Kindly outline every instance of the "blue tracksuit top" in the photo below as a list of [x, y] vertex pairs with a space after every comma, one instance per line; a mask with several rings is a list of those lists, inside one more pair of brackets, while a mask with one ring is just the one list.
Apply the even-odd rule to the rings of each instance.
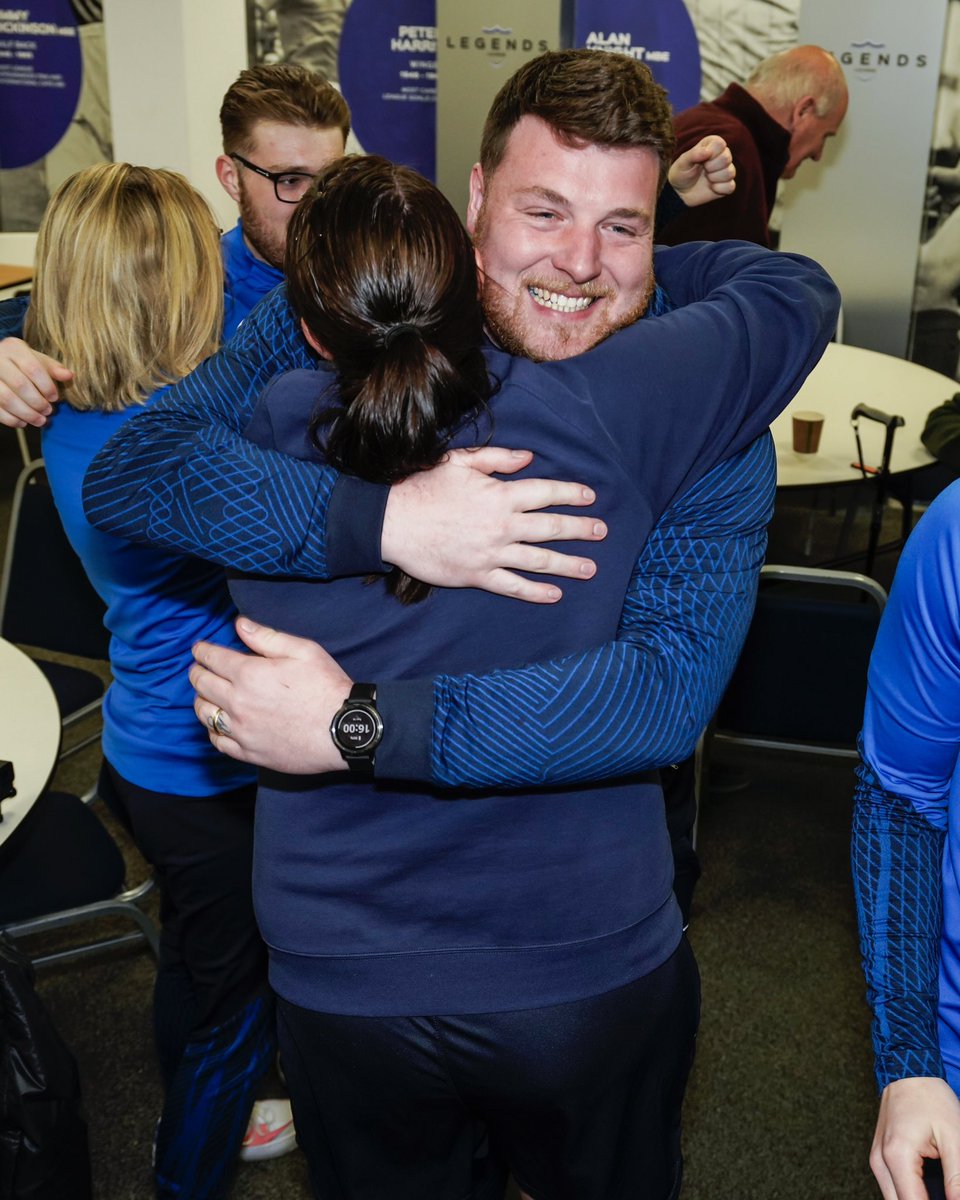
[[[193, 711], [194, 695], [187, 676], [193, 642], [203, 639], [239, 647], [232, 623], [236, 613], [227, 593], [222, 570], [194, 558], [162, 552], [95, 529], [84, 517], [81, 502], [83, 478], [91, 461], [115, 432], [142, 409], [135, 406], [118, 413], [79, 412], [61, 403], [42, 431], [42, 451], [56, 504], [68, 536], [95, 588], [107, 604], [106, 624], [111, 633], [110, 656], [113, 680], [104, 700], [104, 756], [122, 776], [144, 788], [188, 796], [214, 795], [251, 781], [252, 769], [216, 753]], [[249, 254], [238, 225], [222, 238], [225, 273], [225, 333], [232, 334], [254, 304], [282, 281], [282, 274]], [[162, 389], [148, 403], [162, 399]]]
[[225, 274], [224, 297], [224, 339], [229, 338], [259, 301], [275, 288], [285, 282], [282, 271], [255, 257], [251, 252], [243, 239], [242, 221], [238, 221], [236, 225], [221, 237], [221, 248]]
[[907, 1076], [941, 1076], [960, 1094], [960, 483], [954, 483], [935, 500], [912, 534], [902, 555], [871, 659], [854, 818], [853, 861], [864, 966], [874, 1013], [873, 1030], [878, 1087]]
[[[670, 955], [680, 938], [680, 916], [672, 891], [672, 864], [657, 781], [636, 774], [588, 784], [465, 791], [337, 775], [307, 779], [263, 773], [258, 808], [254, 883], [258, 920], [271, 952], [271, 983], [282, 996], [311, 1009], [372, 1015], [494, 1011], [560, 1003], [611, 990], [654, 969]], [[490, 371], [501, 383], [486, 416], [460, 431], [458, 445], [494, 437], [505, 444], [537, 445], [539, 472], [592, 481], [611, 532], [596, 549], [598, 576], [553, 607], [523, 605], [478, 591], [438, 589], [420, 606], [399, 606], [378, 582], [346, 577], [327, 583], [247, 577], [231, 583], [239, 608], [259, 621], [321, 641], [355, 679], [373, 679], [382, 690], [440, 669], [446, 673], [495, 672], [545, 658], [561, 660], [616, 637], [634, 565], [655, 522], [677, 493], [692, 487], [722, 459], [752, 443], [798, 387], [822, 350], [835, 298], [831, 284], [814, 264], [756, 252], [745, 269], [742, 248], [703, 252], [706, 302], [633, 326], [580, 358], [540, 365], [488, 350]], [[328, 374], [302, 370], [276, 380], [261, 401], [246, 432], [258, 444], [303, 458], [314, 458], [304, 430]], [[564, 717], [572, 756], [583, 763], [619, 750], [617, 679], [591, 681], [602, 689], [599, 713], [573, 693]], [[547, 733], [521, 714], [524, 728], [511, 735], [536, 742]], [[621, 383], [643, 371], [644, 387], [630, 392]], [[499, 756], [504, 747], [492, 740], [485, 752]]]

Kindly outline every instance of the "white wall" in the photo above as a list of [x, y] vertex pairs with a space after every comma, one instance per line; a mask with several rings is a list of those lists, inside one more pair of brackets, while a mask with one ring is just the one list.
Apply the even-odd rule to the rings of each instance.
[[245, 0], [106, 0], [104, 13], [115, 160], [180, 171], [210, 200], [224, 229], [236, 222], [236, 208], [215, 179], [214, 162], [221, 150], [218, 115], [223, 94], [247, 63]]
[[831, 142], [820, 164], [805, 163], [783, 190], [782, 249], [806, 253], [825, 264], [844, 294], [845, 341], [898, 356], [906, 353], [946, 10], [946, 0], [913, 0], [909, 3], [869, 0], [803, 0], [799, 26], [800, 42], [815, 42], [834, 52], [843, 63], [850, 94], [849, 112], [838, 137]]
[[30, 232], [0, 232], [0, 262], [16, 266], [29, 266], [33, 265], [36, 239], [36, 233]]

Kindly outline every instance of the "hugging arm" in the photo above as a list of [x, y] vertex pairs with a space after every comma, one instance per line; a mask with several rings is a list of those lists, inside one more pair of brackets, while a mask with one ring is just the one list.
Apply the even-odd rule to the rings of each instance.
[[[493, 787], [599, 779], [675, 762], [688, 755], [717, 704], [737, 658], [752, 612], [776, 480], [772, 442], [767, 434], [740, 455], [717, 466], [666, 511], [651, 534], [634, 569], [616, 641], [576, 656], [486, 675], [378, 682], [378, 699], [387, 732], [377, 754], [377, 775], [430, 781], [443, 786]], [[326, 732], [351, 683], [335, 662], [312, 642], [258, 629], [247, 642], [262, 658], [202, 645], [191, 678], [199, 692], [198, 715], [206, 722], [218, 706], [229, 714], [231, 738], [213, 740], [230, 755], [281, 770], [306, 773], [344, 767]], [[602, 751], [597, 751], [597, 729], [603, 726]]]
[[[775, 461], [770, 436], [764, 436], [735, 458], [720, 464], [669, 507], [651, 533], [633, 571], [616, 641], [583, 654], [536, 666], [458, 678], [440, 676], [433, 683], [433, 733], [428, 777], [441, 785], [504, 786], [566, 782], [612, 777], [673, 763], [688, 757], [717, 706], [737, 660], [752, 614], [775, 486]], [[406, 683], [384, 684], [385, 696], [407, 706]]]
[[[534, 512], [542, 507], [589, 504], [589, 491], [573, 483], [541, 481], [502, 482], [449, 465], [433, 473], [458, 476], [430, 510], [415, 510], [392, 534], [390, 523], [399, 493], [423, 491], [420, 475], [392, 489], [336, 474], [335, 470], [260, 448], [242, 437], [261, 390], [279, 372], [299, 367], [317, 369], [281, 288], [260, 304], [228, 345], [126, 423], [95, 459], [84, 485], [84, 509], [91, 523], [110, 532], [255, 573], [323, 578], [382, 571], [387, 561], [430, 583], [447, 586], [475, 586], [529, 600], [557, 600], [558, 587], [517, 576], [519, 570], [579, 578], [591, 574], [585, 559], [549, 553], [529, 543], [603, 537], [592, 518]], [[638, 357], [655, 341], [659, 387], [692, 402], [685, 363], [706, 322], [725, 352], [714, 370], [714, 428], [731, 424], [742, 432], [752, 418], [754, 436], [770, 420], [769, 393], [775, 390], [781, 406], [789, 397], [788, 380], [799, 382], [823, 349], [815, 335], [835, 312], [836, 292], [825, 275], [807, 261], [720, 246], [675, 248], [657, 258], [668, 292], [682, 305], [711, 295], [704, 312], [673, 316], [663, 336], [638, 338]], [[486, 526], [487, 561], [477, 568], [476, 538], [438, 538], [435, 521], [464, 500], [467, 483], [474, 489], [467, 528]], [[749, 388], [740, 367], [744, 341], [752, 354], [754, 328], [763, 325], [764, 347], [788, 324], [791, 334], [783, 353], [769, 348], [749, 363]], [[622, 392], [622, 363], [617, 356], [612, 386]], [[741, 346], [734, 362], [729, 346]]]
[[[490, 474], [525, 467], [531, 456], [489, 447], [472, 458], [463, 450], [432, 472], [412, 477], [391, 489], [337, 473], [333, 468], [259, 447], [242, 436], [264, 387], [280, 372], [297, 368], [325, 371], [309, 351], [281, 288], [256, 307], [232, 341], [126, 423], [95, 458], [84, 484], [84, 508], [91, 523], [112, 533], [250, 572], [320, 578], [384, 571], [388, 561], [435, 585], [478, 587], [532, 601], [558, 600], [559, 588], [515, 575], [517, 569], [583, 579], [593, 573], [589, 561], [527, 543], [568, 539], [595, 540], [606, 532], [594, 518], [534, 512], [547, 506], [591, 504], [593, 494], [578, 484], [549, 480], [497, 481]], [[462, 513], [460, 535], [446, 540], [434, 529]]]

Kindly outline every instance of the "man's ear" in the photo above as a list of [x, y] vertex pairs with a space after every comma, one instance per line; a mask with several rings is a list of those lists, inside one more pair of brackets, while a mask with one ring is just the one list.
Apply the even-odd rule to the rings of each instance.
[[484, 179], [481, 164], [475, 163], [471, 170], [469, 185], [469, 197], [466, 218], [466, 227], [471, 236], [475, 233], [479, 214], [482, 207], [484, 196]]
[[221, 184], [230, 197], [238, 204], [240, 200], [240, 186], [238, 170], [235, 160], [225, 153], [217, 157], [215, 166], [218, 179]]
[[797, 125], [807, 118], [817, 115], [817, 103], [815, 98], [811, 95], [805, 95], [795, 101], [791, 111], [791, 117], [792, 123], [790, 127], [791, 132], [796, 129]]
[[332, 356], [328, 350], [322, 345], [306, 324], [305, 320], [301, 319], [300, 325], [303, 334], [309, 345], [326, 361], [333, 361]]

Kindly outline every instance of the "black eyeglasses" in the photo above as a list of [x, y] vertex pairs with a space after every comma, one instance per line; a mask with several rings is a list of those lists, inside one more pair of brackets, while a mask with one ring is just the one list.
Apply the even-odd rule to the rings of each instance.
[[282, 172], [276, 173], [268, 171], [258, 166], [236, 153], [231, 153], [231, 157], [249, 170], [271, 181], [273, 185], [276, 197], [281, 202], [291, 204], [297, 204], [308, 189], [314, 178], [312, 174], [293, 172]]

